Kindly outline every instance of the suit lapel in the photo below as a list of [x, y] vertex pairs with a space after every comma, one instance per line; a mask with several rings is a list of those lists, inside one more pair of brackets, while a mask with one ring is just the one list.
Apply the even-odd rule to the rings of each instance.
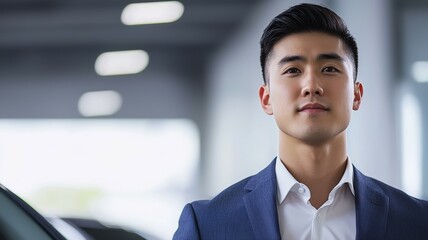
[[389, 205], [389, 198], [384, 194], [382, 192], [373, 181], [373, 180], [365, 176], [354, 167], [354, 180], [355, 196], [356, 218], [356, 240], [379, 239], [385, 239], [387, 220]]
[[250, 222], [256, 239], [281, 239], [278, 224], [278, 216], [276, 202], [276, 188], [275, 159], [270, 165], [252, 178], [244, 188], [251, 191], [245, 195], [243, 199]]

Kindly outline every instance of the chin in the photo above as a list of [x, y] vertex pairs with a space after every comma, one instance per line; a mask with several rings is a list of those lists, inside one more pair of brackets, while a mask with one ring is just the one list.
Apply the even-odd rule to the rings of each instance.
[[337, 134], [333, 134], [330, 132], [325, 131], [325, 129], [318, 129], [317, 131], [311, 130], [313, 131], [307, 131], [299, 136], [298, 139], [300, 139], [300, 141], [305, 143], [309, 145], [314, 145], [314, 146], [318, 145], [322, 145], [327, 143], [331, 141], [335, 136]]
[[323, 128], [325, 129], [319, 129], [315, 131], [315, 129], [312, 129], [312, 131], [308, 131], [301, 135], [301, 141], [314, 146], [317, 146], [325, 144], [330, 143], [333, 141], [339, 140], [341, 138], [345, 136], [345, 131], [343, 131], [347, 128], [342, 129], [338, 129], [335, 131], [329, 129], [329, 131], [325, 131], [328, 129]]

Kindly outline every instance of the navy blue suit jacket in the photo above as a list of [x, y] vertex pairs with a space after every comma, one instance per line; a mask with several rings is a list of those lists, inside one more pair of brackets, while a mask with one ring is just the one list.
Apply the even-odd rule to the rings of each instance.
[[[179, 226], [173, 238], [177, 240], [188, 239], [201, 239], [205, 240], [212, 239], [247, 239], [257, 239], [270, 240], [281, 239], [278, 223], [277, 204], [277, 185], [274, 160], [269, 166], [254, 176], [245, 179], [231, 186], [210, 201], [197, 201], [186, 205], [179, 220]], [[428, 202], [411, 197], [399, 190], [364, 175], [354, 167], [354, 182], [356, 217], [356, 240], [382, 240], [387, 239], [408, 240], [428, 239]]]

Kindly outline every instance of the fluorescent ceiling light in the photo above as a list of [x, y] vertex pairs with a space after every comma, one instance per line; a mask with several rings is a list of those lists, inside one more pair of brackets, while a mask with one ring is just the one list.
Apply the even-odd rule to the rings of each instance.
[[122, 100], [121, 96], [118, 92], [109, 90], [107, 91], [103, 91], [87, 92], [82, 95], [79, 100], [78, 105], [78, 109], [80, 113], [84, 116], [88, 117], [99, 116], [113, 115], [121, 108], [122, 104]]
[[125, 51], [105, 52], [98, 56], [95, 63], [95, 70], [98, 74], [102, 76], [115, 75], [119, 75], [132, 74], [139, 73], [147, 67], [149, 61], [149, 57], [146, 51], [140, 50], [128, 50], [130, 51]]
[[412, 74], [414, 78], [417, 82], [428, 82], [428, 61], [416, 61], [418, 62], [414, 62], [412, 66]]
[[162, 23], [166, 23], [173, 22], [179, 19], [183, 15], [184, 9], [183, 4], [177, 1], [166, 1], [162, 2], [133, 3], [126, 6], [123, 11], [121, 17], [122, 24], [129, 25], [151, 24]]

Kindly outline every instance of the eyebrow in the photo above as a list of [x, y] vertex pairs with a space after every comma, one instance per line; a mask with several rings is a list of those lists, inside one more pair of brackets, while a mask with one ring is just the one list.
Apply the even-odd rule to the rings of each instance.
[[341, 61], [341, 62], [345, 61], [343, 57], [342, 57], [336, 53], [326, 53], [324, 54], [320, 54], [317, 58], [317, 60], [334, 60]]
[[[307, 61], [307, 58], [299, 55], [293, 55], [289, 56], [286, 56], [281, 59], [278, 63], [278, 65], [283, 65], [290, 62], [300, 61], [305, 62]], [[334, 60], [343, 62], [344, 60], [345, 59], [336, 53], [322, 53], [324, 54], [319, 54], [316, 59], [319, 60]]]

